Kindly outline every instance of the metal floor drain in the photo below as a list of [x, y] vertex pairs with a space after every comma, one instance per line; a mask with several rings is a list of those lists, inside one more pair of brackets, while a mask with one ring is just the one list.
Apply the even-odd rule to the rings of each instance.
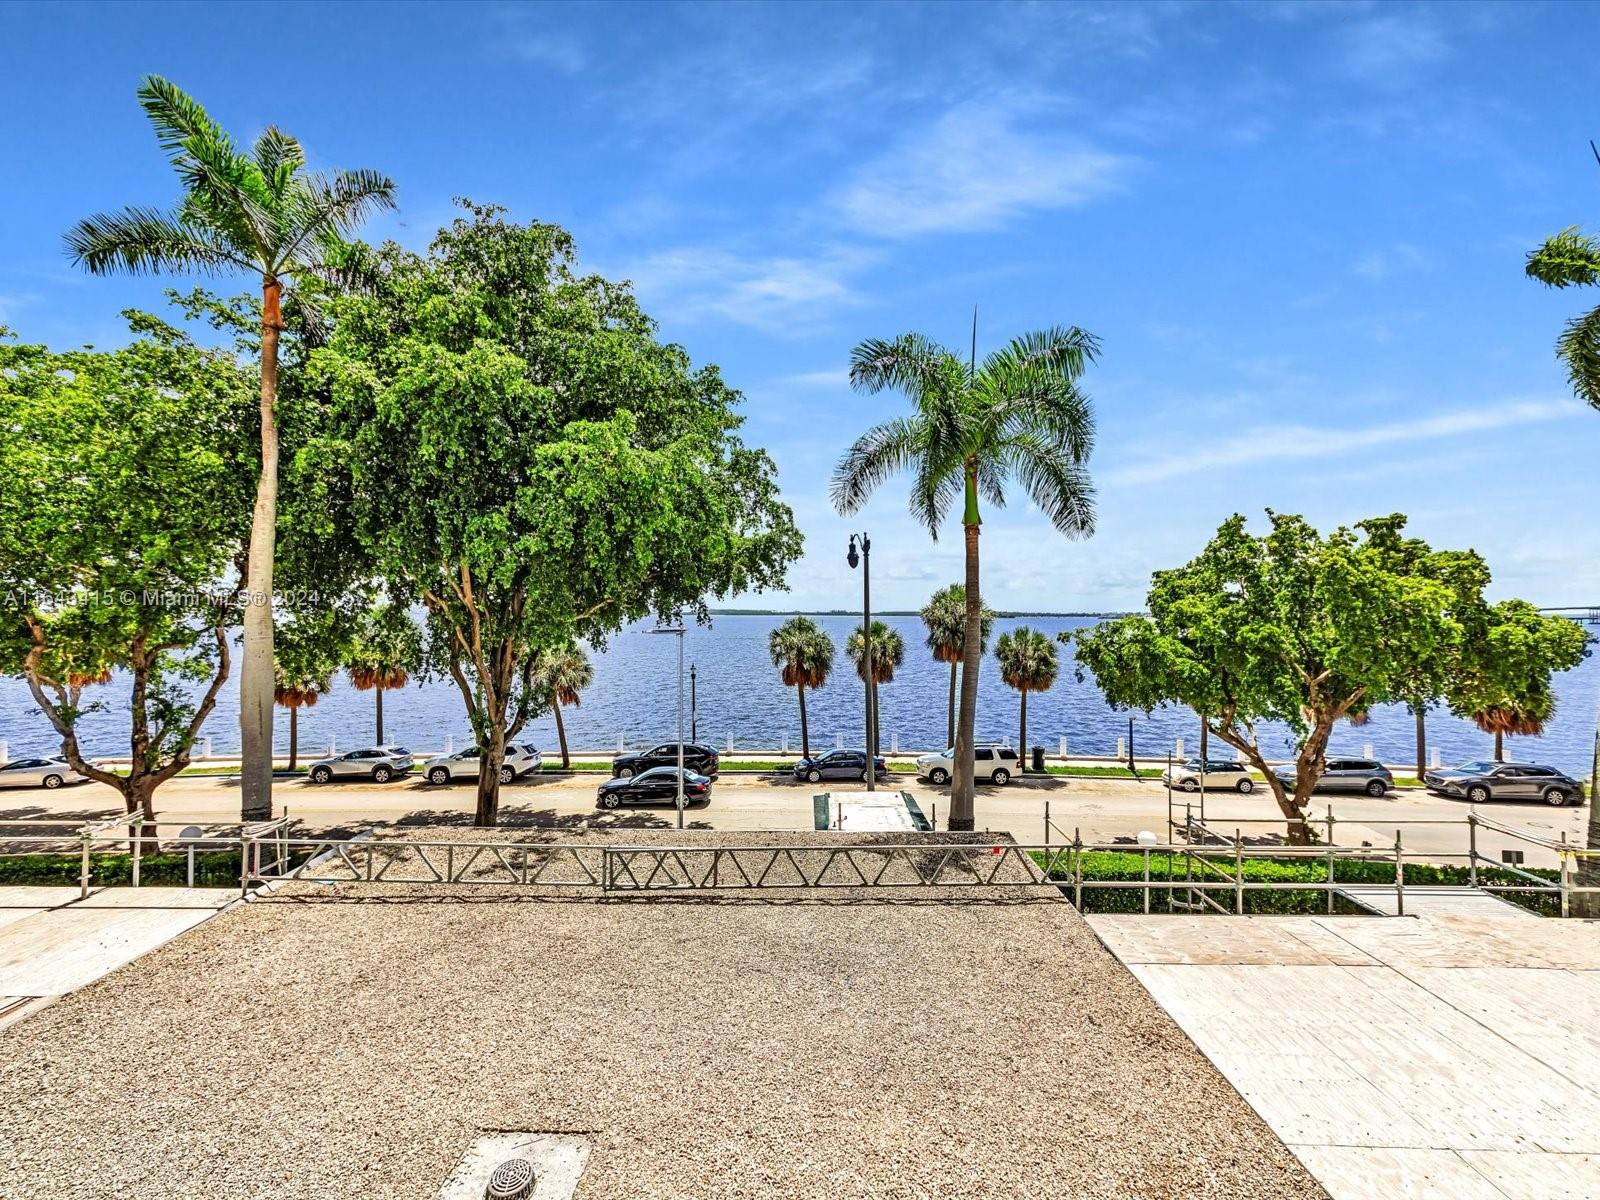
[[474, 1140], [438, 1194], [438, 1200], [571, 1200], [590, 1155], [591, 1139], [582, 1134], [517, 1132], [486, 1133]]

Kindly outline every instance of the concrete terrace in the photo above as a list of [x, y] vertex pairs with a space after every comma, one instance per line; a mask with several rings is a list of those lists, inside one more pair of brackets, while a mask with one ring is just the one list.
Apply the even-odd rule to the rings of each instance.
[[[531, 1130], [583, 1135], [593, 1148], [577, 1194], [585, 1200], [772, 1197], [1323, 1197], [1318, 1183], [1051, 889], [779, 892], [740, 897], [603, 900], [589, 889], [293, 886], [229, 910], [123, 969], [0, 1033], [0, 1177], [7, 1200], [64, 1197], [434, 1197], [480, 1131]], [[675, 841], [683, 835], [629, 832], [627, 841]], [[695, 845], [730, 835], [694, 834]]]

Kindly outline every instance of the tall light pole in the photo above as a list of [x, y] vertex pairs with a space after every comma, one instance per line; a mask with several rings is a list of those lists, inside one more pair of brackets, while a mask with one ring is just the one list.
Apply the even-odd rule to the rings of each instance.
[[863, 572], [863, 625], [866, 727], [866, 759], [865, 774], [867, 791], [875, 792], [875, 783], [877, 748], [876, 741], [876, 715], [870, 598], [870, 538], [864, 533], [850, 535], [847, 560], [853, 570], [859, 563]]
[[653, 634], [669, 634], [677, 636], [677, 756], [676, 793], [677, 827], [681, 830], [684, 826], [685, 795], [684, 788], [684, 667], [683, 650], [684, 626], [680, 625], [659, 627], [649, 631]]
[[697, 690], [696, 685], [697, 673], [695, 664], [691, 663], [689, 668], [690, 684], [690, 741], [698, 744], [697, 729]]

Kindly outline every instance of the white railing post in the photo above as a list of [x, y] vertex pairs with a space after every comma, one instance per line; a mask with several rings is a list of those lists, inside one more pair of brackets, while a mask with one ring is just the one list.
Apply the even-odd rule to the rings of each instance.
[[[208, 760], [214, 758], [214, 751], [213, 738], [208, 736], [205, 741], [204, 752], [203, 757]], [[3, 758], [3, 754], [0, 754], [0, 758]]]
[[1175, 740], [1174, 759], [1179, 762], [1185, 761], [1185, 742], [1183, 737], [1179, 736]]
[[1118, 736], [1116, 744], [1116, 759], [1121, 760], [1126, 759], [1126, 741], [1124, 737]]
[[1441, 765], [1441, 754], [1439, 748], [1436, 746], [1430, 749], [1429, 765], [1431, 769], [1438, 769]]
[[1065, 736], [1061, 736], [1059, 740], [1059, 756], [1064, 760], [1067, 756], [1067, 740]]
[[734, 736], [730, 733], [726, 734], [727, 749], [727, 753], [731, 756], [735, 751]]
[[1367, 759], [1371, 759], [1374, 757], [1373, 750], [1373, 746], [1370, 742], [1363, 745], [1363, 757]]
[[844, 738], [842, 733], [836, 733], [836, 742], [835, 749], [843, 749]]
[[891, 733], [891, 753], [897, 755], [900, 753], [899, 741], [897, 732]]
[[617, 752], [619, 755], [625, 753], [625, 735], [619, 731], [617, 745]]
[[786, 756], [789, 752], [789, 747], [787, 729], [781, 734], [781, 746], [780, 753]]

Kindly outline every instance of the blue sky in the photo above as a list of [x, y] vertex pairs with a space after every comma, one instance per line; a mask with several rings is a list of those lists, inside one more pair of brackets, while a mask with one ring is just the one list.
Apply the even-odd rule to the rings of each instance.
[[771, 449], [809, 545], [786, 604], [842, 608], [860, 594], [842, 555], [849, 528], [872, 531], [877, 602], [907, 608], [961, 574], [957, 525], [935, 544], [908, 518], [899, 481], [848, 523], [827, 507], [826, 477], [851, 437], [904, 402], [850, 393], [844, 368], [856, 340], [915, 329], [961, 347], [978, 306], [980, 352], [1026, 329], [1077, 323], [1103, 338], [1104, 356], [1085, 381], [1098, 409], [1099, 531], [1087, 542], [1066, 543], [1019, 496], [984, 524], [985, 594], [1001, 608], [1136, 608], [1151, 570], [1186, 560], [1229, 512], [1296, 511], [1325, 526], [1401, 509], [1434, 544], [1479, 548], [1496, 571], [1496, 591], [1555, 605], [1600, 600], [1600, 533], [1591, 519], [1600, 417], [1572, 401], [1551, 346], [1563, 322], [1600, 295], [1548, 292], [1521, 275], [1526, 250], [1568, 224], [1600, 225], [1592, 59], [1600, 8], [1528, 5], [513, 6], [247, 5], [0, 6], [0, 93], [7, 186], [0, 190], [0, 319], [30, 341], [115, 343], [122, 306], [158, 304], [161, 281], [87, 279], [68, 267], [59, 238], [74, 218], [125, 203], [168, 203], [176, 188], [132, 97], [143, 73], [170, 76], [242, 138], [272, 121], [302, 138], [317, 166], [381, 168], [398, 181], [401, 209], [368, 231], [422, 247], [460, 194], [571, 228], [586, 266], [632, 280], [666, 336], [720, 366], [747, 398], [748, 438]]

